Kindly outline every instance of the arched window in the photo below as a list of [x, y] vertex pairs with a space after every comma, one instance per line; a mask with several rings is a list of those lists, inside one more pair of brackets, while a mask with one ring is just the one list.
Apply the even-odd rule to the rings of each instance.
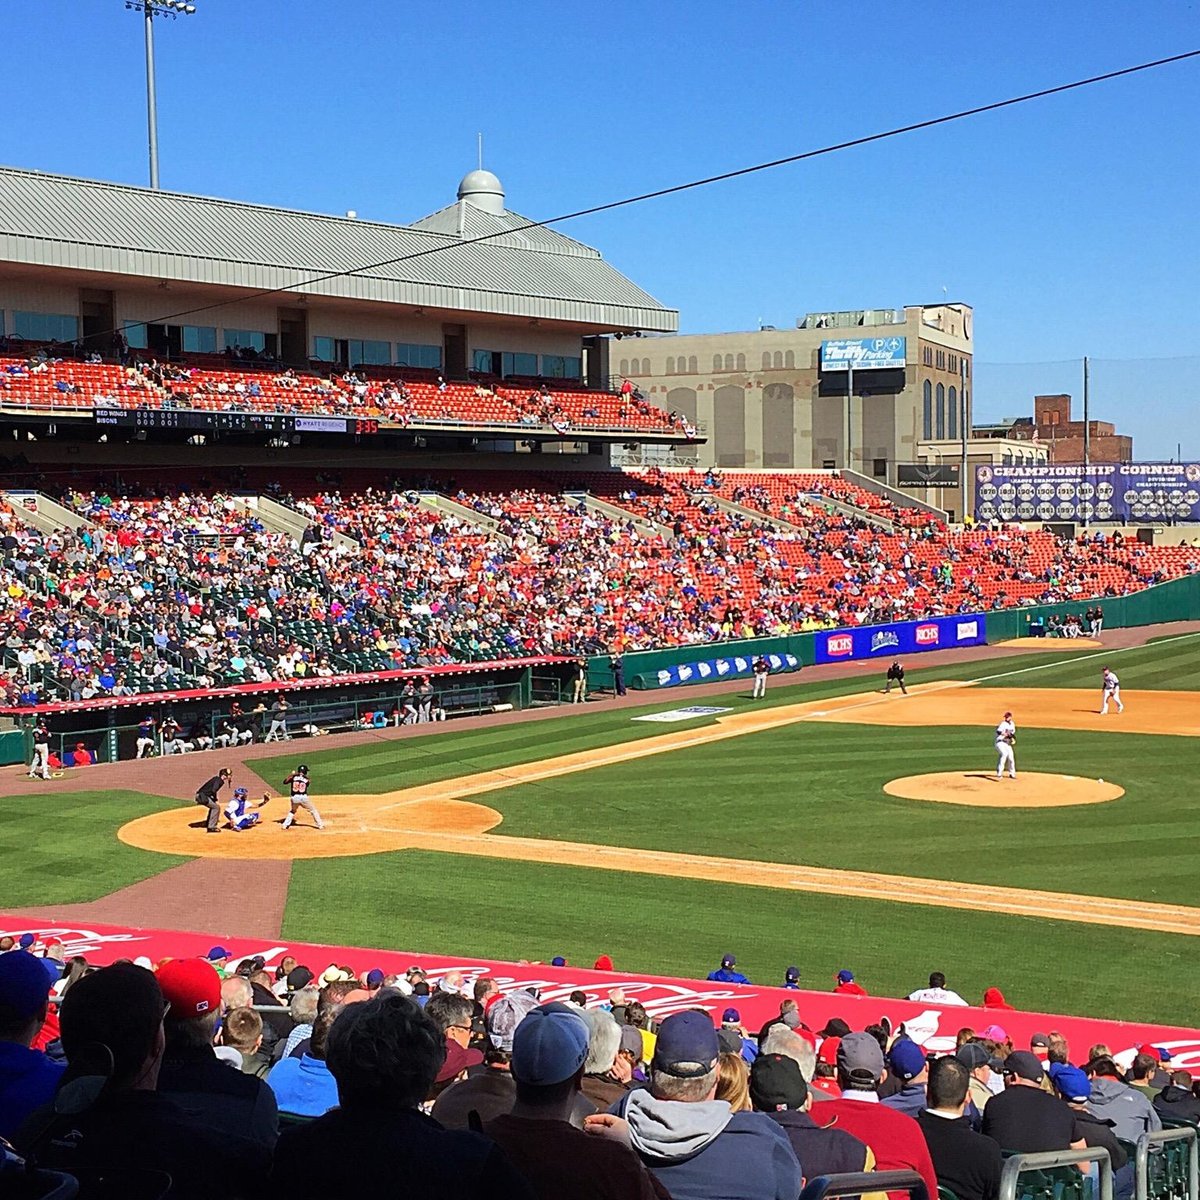
[[938, 383], [936, 389], [936, 416], [935, 435], [937, 439], [945, 439], [945, 388], [942, 383]]
[[713, 358], [713, 371], [721, 371], [723, 368], [723, 362], [721, 354], [715, 354]]
[[693, 375], [698, 373], [698, 361], [696, 356], [689, 356], [688, 363], [688, 372]]
[[770, 369], [772, 357], [770, 351], [764, 351], [762, 355], [762, 369]]
[[932, 401], [932, 385], [930, 380], [926, 379], [923, 385], [923, 413], [922, 434], [923, 440], [930, 440], [932, 436], [933, 424]]
[[794, 369], [795, 365], [795, 358], [794, 353], [791, 349], [785, 352], [784, 359], [784, 365], [786, 369]]
[[740, 353], [737, 355], [736, 366], [739, 371], [746, 371], [746, 357], [744, 353]]
[[624, 376], [629, 375], [629, 364], [628, 359], [622, 358], [619, 363], [619, 373]]
[[958, 396], [956, 387], [951, 385], [948, 392], [949, 402], [948, 419], [947, 423], [948, 429], [948, 437], [953, 439], [958, 437]]
[[776, 350], [773, 357], [773, 365], [775, 369], [782, 369], [784, 364], [782, 352]]
[[651, 365], [649, 357], [642, 359], [641, 373], [645, 376], [649, 376], [651, 373]]
[[734, 368], [734, 358], [732, 354], [726, 354], [724, 358], [724, 369], [731, 372]]
[[675, 364], [676, 360], [672, 355], [666, 359], [666, 374], [675, 374]]

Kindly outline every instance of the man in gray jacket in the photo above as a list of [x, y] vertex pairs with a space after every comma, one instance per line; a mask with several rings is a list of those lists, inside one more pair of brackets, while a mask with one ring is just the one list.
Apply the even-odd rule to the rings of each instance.
[[727, 1102], [715, 1100], [719, 1047], [717, 1033], [707, 1013], [691, 1009], [668, 1017], [661, 1023], [650, 1071], [649, 1088], [633, 1091], [619, 1101], [608, 1114], [587, 1118], [587, 1132], [625, 1138], [675, 1200], [709, 1200], [736, 1195], [745, 1200], [796, 1200], [802, 1181], [801, 1167], [784, 1130], [765, 1113], [733, 1112]]
[[1134, 1142], [1145, 1132], [1157, 1131], [1162, 1128], [1161, 1118], [1150, 1101], [1144, 1094], [1120, 1081], [1118, 1068], [1112, 1058], [1104, 1056], [1089, 1062], [1084, 1070], [1091, 1081], [1091, 1093], [1087, 1108], [1094, 1116], [1109, 1121], [1117, 1138]]

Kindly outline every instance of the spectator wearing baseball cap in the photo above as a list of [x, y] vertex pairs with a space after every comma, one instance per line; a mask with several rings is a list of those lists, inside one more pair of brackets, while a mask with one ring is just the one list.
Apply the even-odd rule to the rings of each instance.
[[899, 1090], [881, 1099], [881, 1103], [897, 1111], [915, 1117], [926, 1108], [926, 1086], [928, 1078], [928, 1065], [925, 1054], [917, 1044], [907, 1037], [900, 1037], [895, 1040], [888, 1053], [887, 1060], [891, 1072], [901, 1085]]
[[159, 970], [156, 977], [166, 1002], [170, 1005], [164, 1024], [166, 1047], [159, 1074], [158, 1089], [200, 1122], [222, 1134], [247, 1137], [269, 1149], [274, 1143], [277, 1127], [277, 1107], [271, 1090], [260, 1078], [233, 1069], [219, 1061], [213, 1048], [221, 1015], [221, 978], [210, 962], [195, 957], [168, 960]]
[[27, 954], [9, 952], [0, 955], [0, 1137], [11, 1139], [28, 1115], [51, 1100], [64, 1070], [64, 1065], [51, 1061], [42, 1051], [33, 1049], [32, 1045], [46, 1020], [51, 982], [39, 959]]
[[813, 1099], [799, 1064], [789, 1055], [764, 1051], [750, 1067], [750, 1097], [755, 1111], [765, 1113], [784, 1130], [808, 1179], [828, 1174], [865, 1171], [874, 1169], [874, 1157], [864, 1142], [841, 1129], [819, 1125], [810, 1115]]
[[231, 951], [220, 945], [214, 945], [205, 957], [222, 978], [227, 972], [227, 965], [232, 956]]
[[707, 975], [707, 981], [726, 983], [745, 984], [750, 982], [746, 976], [734, 969], [737, 962], [736, 958], [731, 952], [722, 956], [720, 967]]
[[1114, 1173], [1114, 1194], [1126, 1198], [1132, 1194], [1134, 1182], [1134, 1170], [1110, 1120], [1094, 1115], [1088, 1108], [1092, 1093], [1092, 1082], [1083, 1070], [1068, 1064], [1052, 1064], [1047, 1072], [1057, 1093], [1073, 1112], [1078, 1132], [1083, 1138], [1088, 1148], [1102, 1148], [1108, 1150]]
[[1140, 1091], [1150, 1100], [1170, 1082], [1170, 1074], [1163, 1069], [1163, 1063], [1169, 1061], [1170, 1054], [1164, 1049], [1145, 1043], [1138, 1047], [1137, 1052], [1130, 1066], [1127, 1081], [1129, 1085]]
[[548, 1003], [529, 1011], [515, 1031], [511, 1065], [517, 1095], [512, 1111], [485, 1123], [484, 1132], [493, 1138], [540, 1199], [594, 1200], [651, 1200], [656, 1194], [652, 1179], [638, 1157], [624, 1144], [588, 1135], [572, 1123], [589, 1052], [590, 1028], [582, 1015], [563, 1003]]
[[732, 1051], [739, 1054], [748, 1064], [753, 1062], [758, 1053], [758, 1044], [746, 1035], [746, 1031], [742, 1025], [740, 1011], [733, 1007], [728, 1007], [722, 1013], [722, 1030], [731, 1034], [737, 1039], [737, 1045]]
[[1002, 1168], [1002, 1154], [995, 1141], [972, 1130], [965, 1114], [970, 1080], [970, 1069], [954, 1055], [932, 1061], [928, 1070], [928, 1106], [917, 1115], [940, 1184], [952, 1191], [959, 1200], [998, 1200]]
[[780, 1010], [778, 1015], [768, 1020], [759, 1030], [757, 1039], [760, 1048], [774, 1025], [784, 1023], [790, 1028], [798, 1028], [800, 1024], [798, 1001], [791, 998], [787, 998], [780, 1002]]
[[867, 992], [855, 979], [854, 973], [848, 969], [841, 969], [835, 974], [834, 994], [857, 996], [867, 996]]
[[800, 986], [800, 972], [798, 966], [792, 965], [786, 968], [784, 981], [782, 985], [784, 989], [793, 990], [799, 990]]
[[[516, 1101], [516, 1086], [511, 1074], [511, 1059], [514, 1035], [523, 1018], [539, 1004], [536, 997], [526, 989], [505, 994], [491, 1005], [485, 1014], [488, 1042], [483, 1054], [483, 1066], [458, 1082], [454, 1082], [438, 1095], [430, 1114], [445, 1128], [465, 1130], [471, 1127], [471, 1115], [474, 1111], [483, 1123], [511, 1110]], [[588, 1105], [588, 1111], [594, 1111], [594, 1106]]]
[[994, 1093], [991, 1086], [993, 1074], [991, 1065], [992, 1057], [986, 1045], [976, 1039], [966, 1043], [959, 1047], [954, 1056], [967, 1068], [970, 1076], [969, 1085], [969, 1103], [981, 1117]]
[[[156, 1087], [165, 1044], [163, 1021], [166, 1002], [154, 974], [138, 966], [124, 963], [101, 969], [79, 979], [63, 996], [61, 1015], [62, 1044], [70, 1066], [63, 1083], [90, 1076], [104, 1081], [94, 1101], [81, 1111], [54, 1117], [47, 1111], [36, 1113], [15, 1143], [22, 1154], [36, 1154], [40, 1167], [71, 1172], [85, 1169], [99, 1172], [143, 1170], [166, 1172], [172, 1179], [171, 1200], [229, 1200], [262, 1190], [270, 1155], [262, 1145], [234, 1135], [219, 1134], [189, 1114]], [[220, 1068], [239, 1078], [231, 1067]]]
[[532, 1192], [495, 1143], [480, 1133], [444, 1129], [419, 1109], [444, 1061], [446, 1038], [413, 999], [386, 989], [371, 1000], [345, 1007], [334, 1022], [327, 1041], [327, 1064], [336, 1081], [338, 1105], [315, 1120], [283, 1130], [277, 1145], [268, 1196], [279, 1199], [343, 1194], [350, 1179], [356, 1192], [366, 1195], [392, 1195], [400, 1185], [410, 1195], [455, 1197], [464, 1200], [530, 1200]]
[[633, 1091], [620, 1101], [611, 1114], [588, 1119], [588, 1132], [629, 1138], [629, 1144], [675, 1200], [709, 1200], [736, 1195], [743, 1200], [794, 1200], [802, 1181], [802, 1171], [784, 1131], [764, 1113], [732, 1112], [727, 1102], [715, 1100], [719, 1048], [717, 1032], [706, 1012], [688, 1010], [671, 1015], [661, 1022], [647, 1089]]
[[1030, 1051], [1012, 1051], [1003, 1063], [1004, 1091], [990, 1099], [983, 1114], [982, 1132], [997, 1141], [1002, 1150], [1022, 1153], [1085, 1148], [1086, 1143], [1073, 1114], [1064, 1101], [1041, 1088], [1044, 1074], [1040, 1061]]
[[[914, 1118], [884, 1105], [879, 1100], [878, 1090], [885, 1073], [884, 1053], [878, 1040], [870, 1033], [851, 1032], [841, 1037], [837, 1050], [837, 1079], [842, 1092], [841, 1098], [830, 1102], [821, 1108], [822, 1121], [836, 1120], [837, 1126], [858, 1137], [872, 1149], [878, 1171], [909, 1170], [918, 1172], [924, 1180], [931, 1196], [937, 1195], [937, 1180], [923, 1134]], [[888, 1193], [896, 1200], [902, 1200], [902, 1193]]]

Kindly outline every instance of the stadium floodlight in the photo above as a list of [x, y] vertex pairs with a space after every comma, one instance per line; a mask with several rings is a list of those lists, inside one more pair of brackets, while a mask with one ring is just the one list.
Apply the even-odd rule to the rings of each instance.
[[193, 15], [196, 11], [196, 6], [188, 0], [124, 0], [125, 10], [141, 13], [144, 17], [147, 88], [147, 107], [150, 185], [155, 190], [160, 188], [158, 157], [156, 85], [155, 80], [153, 22], [155, 17], [170, 17], [174, 19], [181, 15]]

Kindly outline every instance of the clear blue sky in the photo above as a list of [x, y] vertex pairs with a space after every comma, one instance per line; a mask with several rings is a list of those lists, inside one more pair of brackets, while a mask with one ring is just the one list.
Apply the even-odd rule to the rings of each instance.
[[[412, 220], [452, 200], [457, 179], [475, 164], [475, 132], [484, 131], [486, 165], [503, 179], [512, 209], [539, 218], [1200, 46], [1200, 6], [1195, 1], [999, 0], [920, 6], [836, 0], [574, 4], [451, 1], [420, 7], [371, 0], [195, 0], [198, 14], [157, 26], [162, 182], [167, 188], [391, 221]], [[1139, 458], [1199, 453], [1200, 281], [1196, 202], [1200, 60], [569, 225], [563, 230], [599, 248], [610, 261], [680, 312], [685, 332], [784, 326], [808, 310], [899, 306], [951, 297], [976, 306], [978, 416], [1029, 411], [1033, 391], [1076, 390], [1074, 365], [993, 369], [987, 363], [1054, 364], [1081, 357], [1146, 360], [1146, 370], [1097, 369], [1094, 413], [1136, 434]], [[6, 0], [3, 23], [10, 52], [0, 84], [5, 121], [2, 157], [12, 165], [136, 183], [147, 182], [142, 21], [118, 0]]]

